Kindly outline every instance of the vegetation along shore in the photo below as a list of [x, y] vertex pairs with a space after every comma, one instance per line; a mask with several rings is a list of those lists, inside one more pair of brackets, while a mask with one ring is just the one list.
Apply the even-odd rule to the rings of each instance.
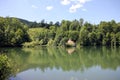
[[92, 24], [88, 22], [81, 18], [80, 20], [76, 20], [76, 19], [72, 21], [67, 20], [63, 20], [60, 22], [53, 23], [52, 21], [48, 23], [45, 22], [45, 20], [42, 20], [42, 21], [38, 23], [36, 22], [32, 22], [22, 19], [11, 17], [0, 17], [0, 47], [16, 46], [33, 47], [40, 45], [43, 46], [43, 45], [48, 46], [120, 46], [120, 22], [117, 23], [117, 22], [113, 20], [106, 22], [107, 21], [102, 21], [98, 24]]

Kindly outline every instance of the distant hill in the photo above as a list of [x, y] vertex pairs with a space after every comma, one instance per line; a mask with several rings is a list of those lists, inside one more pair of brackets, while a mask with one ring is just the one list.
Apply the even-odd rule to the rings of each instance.
[[23, 24], [25, 24], [29, 26], [33, 23], [35, 23], [24, 19], [18, 18], [16, 19], [20, 20]]
[[15, 18], [21, 21], [22, 23], [27, 25], [31, 28], [39, 28], [37, 27], [45, 28], [49, 28], [49, 27], [54, 25], [55, 26], [59, 27], [60, 26], [60, 22], [57, 21], [57, 22], [53, 24], [53, 22], [49, 23], [45, 22], [44, 18], [43, 20], [40, 21], [42, 22], [37, 23], [39, 22], [34, 21], [34, 22], [23, 19], [14, 17], [10, 17], [13, 18]]
[[39, 22], [34, 21], [30, 21], [28, 20], [15, 17], [8, 17], [11, 18], [15, 18], [19, 20], [21, 22], [26, 25], [30, 28], [37, 28], [41, 27], [42, 28], [49, 28], [50, 26], [54, 26], [59, 27], [60, 25], [60, 24], [57, 20], [57, 22], [53, 24], [52, 20], [50, 23], [45, 22], [44, 18], [43, 20], [40, 21], [42, 22], [37, 23]]
[[19, 18], [16, 18], [19, 20], [24, 24], [28, 25], [30, 28], [41, 27], [48, 28], [50, 25], [44, 22], [38, 23], [34, 21], [34, 22], [23, 19]]
[[9, 17], [11, 18], [15, 18], [19, 20], [21, 21], [19, 22], [23, 22], [22, 23], [29, 26], [30, 27], [34, 22], [23, 19], [15, 17]]

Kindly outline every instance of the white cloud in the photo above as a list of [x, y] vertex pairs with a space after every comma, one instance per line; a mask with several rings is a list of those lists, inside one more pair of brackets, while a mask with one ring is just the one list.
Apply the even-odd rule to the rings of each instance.
[[72, 13], [76, 12], [76, 10], [84, 6], [81, 4], [74, 4], [76, 5], [72, 5], [69, 9], [69, 12]]
[[61, 3], [63, 5], [69, 5], [71, 2], [71, 0], [62, 0]]
[[64, 5], [70, 5], [72, 7], [69, 8], [69, 12], [72, 13], [76, 12], [78, 10], [76, 9], [81, 9], [82, 11], [86, 11], [88, 10], [84, 9], [84, 4], [92, 0], [61, 0], [61, 4]]
[[53, 9], [53, 6], [47, 6], [46, 9], [47, 10], [49, 11]]
[[37, 9], [38, 7], [36, 5], [32, 5], [32, 9], [33, 8]]

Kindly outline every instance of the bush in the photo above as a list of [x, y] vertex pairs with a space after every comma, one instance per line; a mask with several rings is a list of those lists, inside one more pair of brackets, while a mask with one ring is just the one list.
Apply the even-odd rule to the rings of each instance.
[[0, 80], [5, 80], [10, 77], [10, 76], [12, 72], [12, 67], [11, 62], [6, 55], [1, 54], [0, 57]]

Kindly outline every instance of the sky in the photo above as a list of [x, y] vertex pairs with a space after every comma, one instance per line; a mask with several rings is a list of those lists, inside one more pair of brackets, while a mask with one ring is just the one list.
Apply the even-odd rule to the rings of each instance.
[[35, 21], [39, 22], [44, 19], [45, 19], [46, 22], [54, 21], [52, 22], [60, 21], [64, 19], [64, 20], [68, 20], [73, 21], [71, 20], [83, 18], [84, 20], [94, 24], [98, 24], [101, 21], [109, 21], [114, 19], [116, 22], [120, 22], [120, 0], [0, 0], [0, 16], [4, 17], [8, 16], [11, 17], [15, 17], [25, 19], [31, 21]]

